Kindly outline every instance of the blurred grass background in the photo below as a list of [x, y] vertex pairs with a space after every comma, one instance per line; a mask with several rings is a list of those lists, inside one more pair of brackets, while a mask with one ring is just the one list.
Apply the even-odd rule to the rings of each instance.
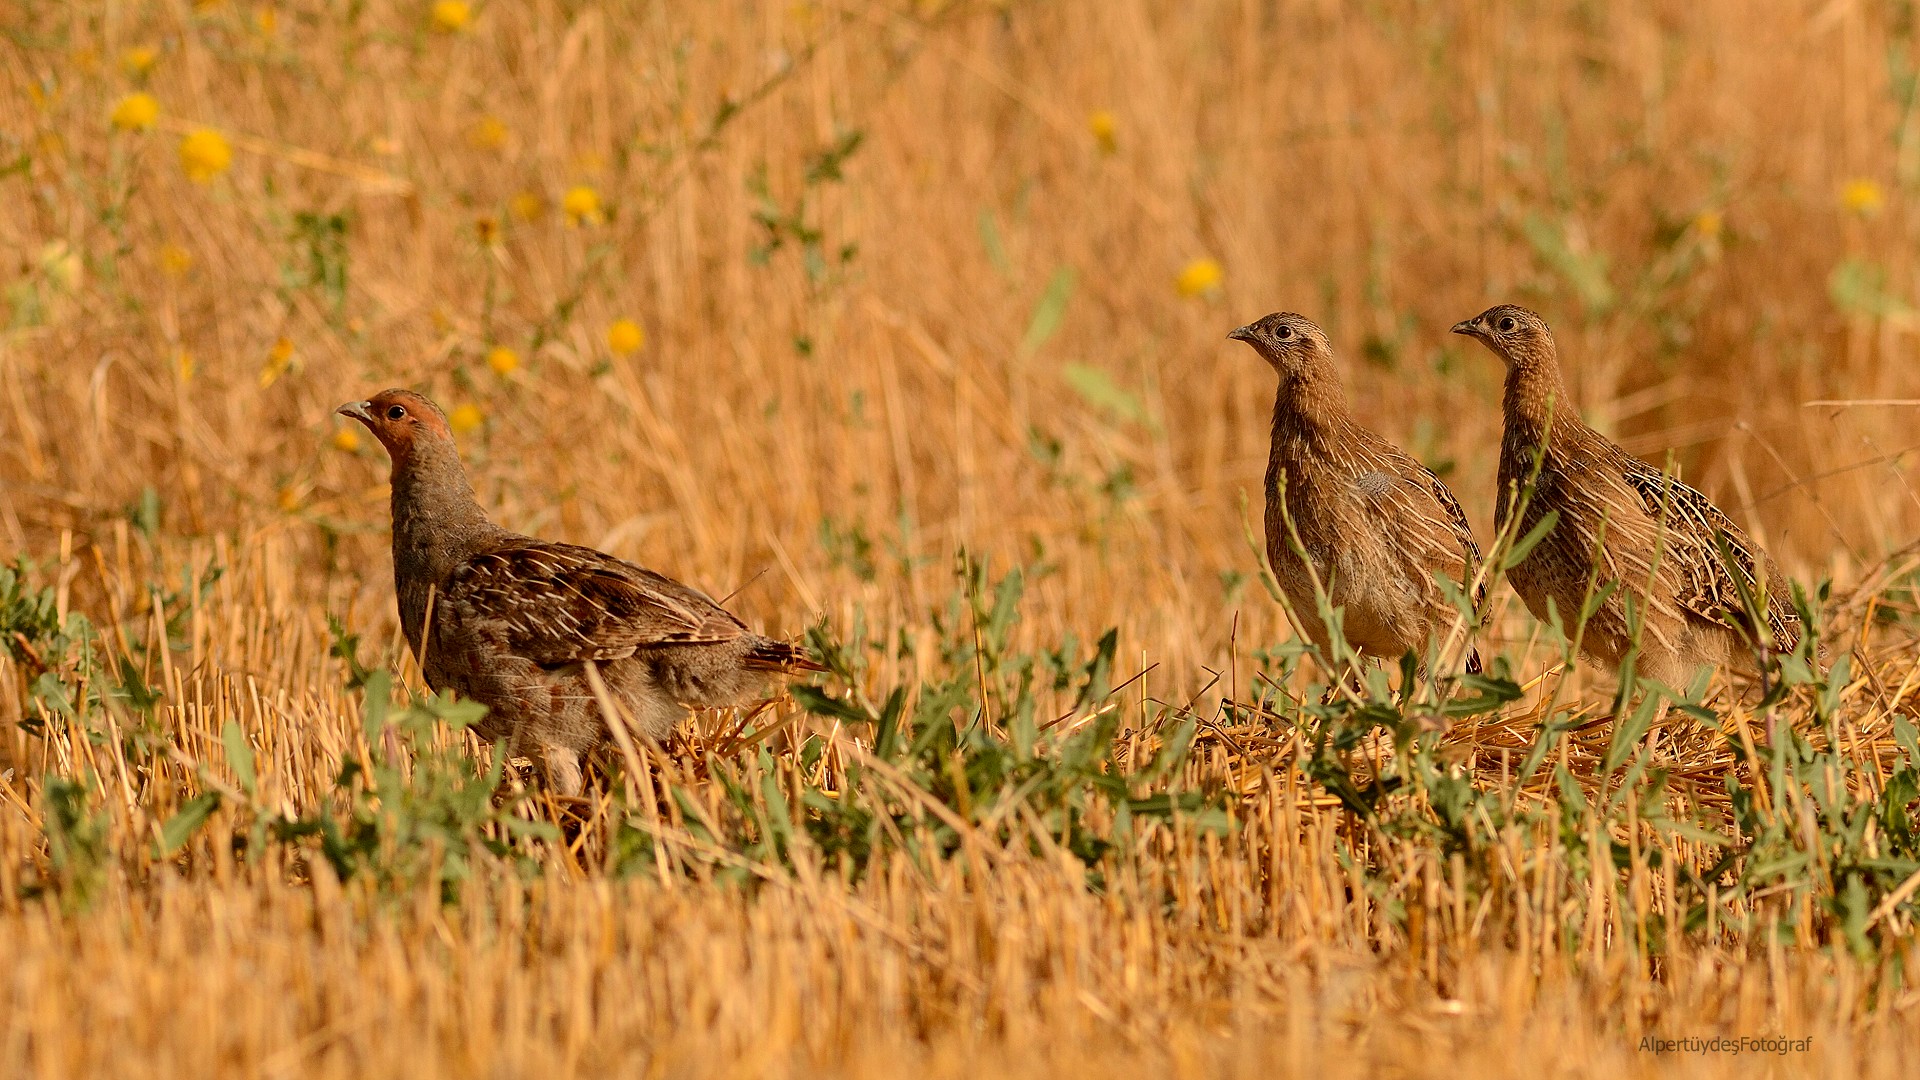
[[[1869, 403], [1916, 398], [1913, 197], [1920, 192], [1920, 26], [1909, 2], [1737, 3], [1050, 3], [142, 2], [0, 4], [0, 545], [33, 561], [60, 604], [106, 627], [155, 627], [177, 646], [154, 679], [183, 752], [217, 757], [221, 725], [235, 716], [283, 770], [289, 807], [331, 773], [354, 720], [327, 644], [330, 613], [403, 669], [386, 561], [385, 456], [330, 411], [391, 384], [421, 388], [450, 411], [481, 497], [506, 526], [605, 548], [721, 594], [762, 630], [794, 635], [820, 617], [884, 641], [930, 641], [929, 613], [951, 593], [954, 549], [1030, 568], [1020, 639], [1032, 647], [1114, 628], [1138, 693], [1184, 703], [1218, 672], [1289, 636], [1242, 533], [1243, 501], [1259, 502], [1272, 376], [1225, 332], [1274, 309], [1300, 310], [1330, 329], [1359, 415], [1439, 470], [1488, 533], [1499, 425], [1499, 364], [1445, 329], [1497, 301], [1537, 306], [1555, 326], [1580, 407], [1649, 461], [1674, 460], [1802, 580], [1873, 585], [1878, 620], [1903, 642], [1913, 602], [1898, 554], [1916, 535], [1911, 408]], [[230, 902], [292, 949], [328, 949], [345, 907], [228, 865], [133, 897], [118, 931], [3, 899], [0, 935], [40, 973], [192, 968], [167, 935], [219, 939]], [[853, 1017], [832, 1037], [752, 996], [728, 1047], [785, 1063], [850, 1059], [888, 1074], [919, 1058], [956, 1073], [976, 1044], [923, 1015], [931, 1043], [881, 1044]], [[257, 1028], [218, 1066], [178, 1046], [151, 1070], [266, 1069], [279, 1038], [320, 1040], [335, 1068], [486, 1070], [447, 1058], [449, 1042], [374, 1038], [319, 1006]], [[1260, 1061], [1312, 1034], [1249, 1035], [1252, 1013], [1173, 979], [1139, 991], [1167, 1019], [1150, 1040], [1160, 1063]], [[1413, 1070], [1434, 1044], [1408, 989], [1368, 961], [1277, 993], [1304, 1017], [1347, 979], [1392, 1028], [1366, 1052]], [[1032, 1029], [982, 1004], [1009, 1070], [1058, 1037], [1056, 1066], [1095, 1066], [1102, 993], [1047, 978], [1036, 991], [1063, 1027]], [[1774, 955], [1771, 998], [1746, 1003], [1723, 967], [1674, 992], [1696, 1019], [1859, 1015], [1804, 995]], [[429, 963], [442, 915], [422, 914], [399, 930], [352, 930], [341, 986]], [[40, 860], [42, 755], [19, 733], [1, 754], [14, 870]], [[1506, 1020], [1644, 1012], [1641, 990], [1612, 988], [1605, 1009], [1486, 999]], [[553, 931], [617, 917], [598, 881], [554, 899]], [[647, 893], [721, 940], [775, 909], [699, 910]], [[1564, 1061], [1617, 1045], [1593, 1034], [1525, 1043], [1528, 1062]], [[1306, 924], [1277, 954], [1232, 961], [1280, 968], [1337, 941]], [[0, 720], [33, 717], [32, 663], [12, 656], [17, 693]], [[469, 977], [507, 994], [533, 992], [505, 957]], [[1095, 905], [1035, 870], [1034, 905]], [[873, 677], [925, 674], [927, 652], [900, 648]], [[1494, 633], [1516, 643], [1537, 633], [1510, 602]], [[1018, 917], [1039, 937], [1095, 915]], [[486, 940], [484, 903], [447, 937]], [[124, 843], [144, 843], [130, 783]], [[901, 883], [903, 912], [941, 904]], [[524, 1044], [496, 1061], [554, 1064]], [[738, 1035], [775, 1020], [807, 1035]]]
[[[1223, 333], [1272, 309], [1298, 309], [1331, 328], [1362, 415], [1444, 472], [1485, 530], [1498, 425], [1499, 366], [1443, 332], [1496, 300], [1538, 305], [1557, 326], [1583, 410], [1650, 460], [1668, 454], [1803, 576], [1845, 575], [1912, 538], [1915, 502], [1904, 480], [1906, 413], [1891, 408], [1805, 409], [1805, 401], [1909, 395], [1911, 239], [1903, 198], [1918, 180], [1909, 20], [1900, 6], [1846, 5], [1723, 26], [1734, 8], [1237, 6], [701, 6], [503, 5], [441, 11], [430, 5], [225, 5], [24, 8], [9, 38], [9, 199], [0, 222], [10, 249], [6, 533], [19, 550], [47, 551], [62, 528], [93, 531], [154, 489], [173, 537], [265, 528], [320, 568], [293, 583], [302, 601], [384, 609], [376, 447], [341, 448], [330, 406], [393, 383], [423, 387], [459, 416], [476, 477], [504, 521], [614, 548], [726, 593], [766, 569], [741, 600], [760, 618], [923, 599], [954, 545], [1057, 564], [1060, 618], [1117, 625], [1183, 676], [1220, 647], [1229, 620], [1219, 574], [1249, 565], [1236, 521], [1242, 491], [1258, 501], [1271, 383]], [[230, 159], [195, 183], [180, 145], [203, 130]], [[154, 127], [127, 131], [111, 119], [131, 94], [150, 95]], [[642, 332], [632, 352], [611, 349], [607, 330], [626, 319]], [[1256, 636], [1279, 633], [1267, 605], [1248, 605]]]

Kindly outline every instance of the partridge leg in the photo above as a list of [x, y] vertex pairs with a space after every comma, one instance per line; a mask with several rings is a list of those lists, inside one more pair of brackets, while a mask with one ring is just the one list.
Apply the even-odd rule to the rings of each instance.
[[573, 750], [561, 746], [549, 744], [541, 747], [541, 759], [550, 785], [557, 794], [569, 797], [579, 797], [583, 788], [583, 780], [578, 754]]

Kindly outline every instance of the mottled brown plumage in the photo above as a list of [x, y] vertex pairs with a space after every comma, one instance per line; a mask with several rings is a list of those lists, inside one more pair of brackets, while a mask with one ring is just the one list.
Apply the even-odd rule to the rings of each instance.
[[571, 796], [581, 789], [580, 757], [608, 736], [606, 722], [584, 667], [595, 664], [608, 691], [647, 735], [662, 741], [690, 708], [740, 705], [765, 692], [771, 676], [818, 669], [790, 644], [757, 635], [703, 593], [641, 567], [587, 547], [541, 541], [492, 524], [474, 497], [442, 411], [418, 393], [394, 389], [337, 410], [369, 427], [391, 457], [394, 573], [401, 625], [429, 684], [437, 691], [452, 690], [489, 706], [479, 734], [490, 740], [507, 739], [511, 750], [538, 758], [555, 789]]
[[[1508, 574], [1513, 586], [1534, 616], [1546, 620], [1550, 601], [1570, 633], [1588, 594], [1617, 582], [1619, 587], [1587, 623], [1581, 649], [1610, 669], [1618, 669], [1631, 645], [1628, 598], [1633, 597], [1643, 620], [1637, 671], [1672, 686], [1684, 686], [1702, 664], [1754, 668], [1757, 646], [1790, 651], [1800, 639], [1800, 621], [1779, 568], [1702, 493], [1638, 459], [1581, 421], [1562, 380], [1555, 340], [1546, 323], [1532, 311], [1506, 304], [1451, 328], [1485, 343], [1507, 365], [1497, 521], [1504, 529], [1539, 459], [1539, 470], [1517, 531], [1524, 537], [1550, 512], [1557, 514], [1555, 527]], [[1750, 616], [1741, 591], [1765, 604], [1764, 626]], [[1737, 579], [1720, 553], [1722, 544], [1732, 556]]]
[[[1318, 326], [1296, 313], [1275, 313], [1228, 335], [1251, 345], [1279, 374], [1266, 483], [1266, 539], [1270, 563], [1304, 630], [1331, 661], [1329, 634], [1316, 601], [1315, 577], [1333, 607], [1341, 610], [1345, 640], [1363, 656], [1396, 659], [1410, 651], [1424, 660], [1430, 639], [1454, 623], [1460, 614], [1436, 582], [1436, 574], [1466, 585], [1474, 579], [1480, 557], [1465, 516], [1454, 496], [1432, 471], [1352, 418], [1333, 365], [1332, 347]], [[1467, 670], [1480, 670], [1478, 654], [1468, 650]], [[1306, 559], [1295, 553], [1295, 533]]]

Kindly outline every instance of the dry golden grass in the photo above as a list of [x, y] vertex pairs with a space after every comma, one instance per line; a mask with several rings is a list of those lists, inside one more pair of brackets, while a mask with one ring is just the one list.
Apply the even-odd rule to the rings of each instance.
[[[1204, 734], [1186, 771], [1193, 786], [1235, 792], [1231, 834], [1168, 825], [1123, 854], [1104, 892], [1060, 849], [967, 836], [963, 856], [922, 867], [895, 855], [852, 884], [804, 847], [786, 868], [732, 866], [683, 831], [662, 844], [683, 872], [616, 879], [605, 870], [614, 791], [566, 821], [570, 843], [542, 846], [537, 879], [489, 863], [450, 905], [430, 885], [397, 895], [276, 847], [245, 858], [228, 843], [259, 816], [231, 797], [178, 857], [152, 855], [159, 826], [201, 791], [235, 789], [221, 731], [235, 722], [259, 757], [258, 812], [306, 814], [368, 745], [326, 622], [333, 613], [410, 680], [392, 609], [379, 448], [342, 441], [333, 405], [404, 383], [456, 410], [475, 484], [504, 525], [606, 548], [704, 586], [771, 633], [814, 622], [920, 647], [875, 661], [869, 691], [926, 675], [957, 548], [1033, 568], [1016, 640], [1033, 649], [1117, 627], [1128, 731], [1149, 731], [1162, 699], [1214, 715], [1218, 671], [1243, 695], [1258, 650], [1289, 637], [1241, 531], [1264, 461], [1270, 375], [1224, 333], [1278, 307], [1328, 325], [1362, 416], [1436, 466], [1490, 531], [1500, 371], [1443, 330], [1497, 300], [1534, 303], [1554, 320], [1581, 405], [1638, 454], [1677, 462], [1805, 582], [1835, 581], [1836, 654], [1854, 655], [1836, 729], [1875, 792], [1897, 766], [1890, 725], [1920, 687], [1905, 548], [1920, 527], [1909, 410], [1805, 403], [1918, 398], [1912, 296], [1920, 148], [1915, 14], [1901, 4], [929, 3], [208, 3], [0, 4], [0, 240], [8, 322], [0, 343], [0, 543], [120, 649], [151, 641], [143, 677], [163, 693], [141, 760], [119, 707], [63, 716], [31, 693], [46, 658], [6, 642], [0, 674], [0, 1073], [29, 1075], [1100, 1075], [1130, 1066], [1183, 1075], [1750, 1073], [1756, 1059], [1640, 1053], [1641, 1035], [1812, 1035], [1813, 1048], [1761, 1068], [1894, 1077], [1920, 1053], [1911, 909], [1888, 904], [1872, 956], [1847, 949], [1812, 896], [1741, 898], [1747, 929], [1668, 930], [1657, 959], [1625, 931], [1682, 903], [1629, 826], [1624, 872], [1573, 880], [1558, 830], [1509, 826], [1488, 857], [1510, 873], [1483, 895], [1429, 845], [1368, 832], [1248, 727]], [[1550, 678], [1448, 747], [1481, 787], [1496, 787], [1534, 740], [1545, 701], [1602, 706], [1579, 676]], [[47, 836], [50, 778], [89, 778], [103, 822], [101, 880], [88, 894], [32, 892], [60, 874]], [[1671, 729], [1656, 754], [1686, 776], [1691, 806], [1722, 810], [1738, 739]], [[1508, 598], [1493, 633], [1525, 680], [1558, 654]], [[1663, 838], [1667, 867], [1712, 865], [1698, 845]], [[1767, 728], [1727, 687], [1728, 732]], [[1587, 778], [1605, 731], [1560, 753]], [[696, 798], [722, 805], [708, 770], [685, 765]], [[708, 718], [684, 750], [710, 748], [731, 718]], [[791, 786], [798, 733], [772, 741]], [[1570, 836], [1614, 828], [1590, 812]]]

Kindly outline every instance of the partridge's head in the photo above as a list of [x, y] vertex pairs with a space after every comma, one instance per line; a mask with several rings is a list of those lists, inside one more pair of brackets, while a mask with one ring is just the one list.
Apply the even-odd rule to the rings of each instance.
[[1302, 375], [1330, 363], [1332, 355], [1331, 345], [1322, 330], [1310, 320], [1296, 313], [1282, 312], [1272, 314], [1233, 331], [1227, 336], [1231, 339], [1247, 342], [1284, 377]]
[[1544, 319], [1528, 309], [1514, 305], [1498, 305], [1471, 319], [1455, 324], [1450, 331], [1478, 339], [1511, 367], [1537, 360], [1553, 359], [1555, 352], [1554, 338]]
[[452, 435], [445, 415], [433, 402], [421, 395], [408, 390], [396, 388], [383, 391], [368, 400], [343, 404], [335, 412], [361, 422], [380, 441], [396, 464], [408, 459], [417, 447], [429, 445], [452, 446]]

